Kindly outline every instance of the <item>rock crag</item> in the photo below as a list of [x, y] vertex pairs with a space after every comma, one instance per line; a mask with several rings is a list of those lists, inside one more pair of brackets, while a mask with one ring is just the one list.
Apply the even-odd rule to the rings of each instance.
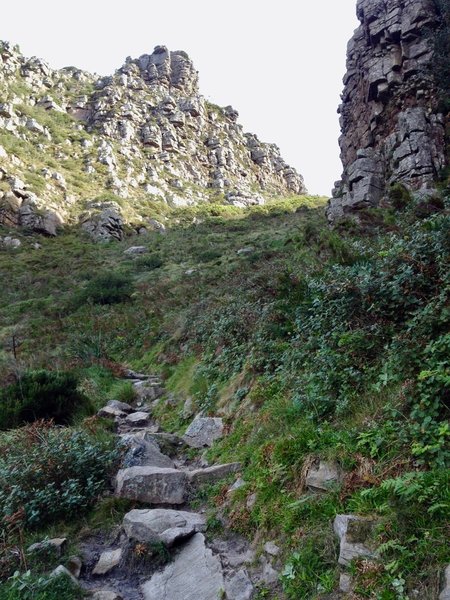
[[439, 83], [434, 73], [433, 65], [436, 54], [435, 35], [441, 25], [439, 1], [433, 0], [357, 0], [357, 14], [361, 24], [348, 44], [347, 61], [347, 72], [344, 79], [345, 86], [339, 111], [342, 134], [340, 138], [341, 157], [344, 169], [342, 180], [337, 183], [328, 207], [328, 218], [332, 223], [350, 213], [357, 216], [359, 210], [378, 206], [387, 199], [389, 187], [395, 183], [401, 183], [411, 191], [433, 189], [439, 173], [446, 165], [445, 140], [445, 118], [439, 104]]
[[261, 142], [256, 135], [245, 133], [238, 121], [238, 112], [230, 106], [223, 108], [210, 103], [200, 94], [197, 71], [186, 53], [159, 46], [150, 54], [127, 60], [112, 76], [101, 77], [70, 67], [55, 71], [39, 58], [26, 59], [16, 46], [0, 41], [0, 223], [9, 227], [22, 226], [52, 236], [66, 223], [79, 223], [88, 234], [101, 240], [122, 238], [124, 224], [131, 223], [141, 232], [154, 228], [151, 221], [173, 208], [212, 201], [243, 207], [263, 203], [268, 197], [305, 193], [303, 178], [284, 161], [277, 146]]

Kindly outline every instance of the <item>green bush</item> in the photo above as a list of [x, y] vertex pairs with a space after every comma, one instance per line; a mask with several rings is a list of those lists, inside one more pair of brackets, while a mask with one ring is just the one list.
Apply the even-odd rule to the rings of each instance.
[[99, 275], [89, 281], [85, 288], [80, 294], [78, 298], [78, 303], [92, 302], [93, 304], [110, 305], [124, 302], [130, 299], [133, 292], [133, 286], [131, 277], [125, 274], [113, 272], [110, 273], [106, 272]]
[[43, 370], [32, 372], [28, 372], [19, 377], [18, 381], [0, 390], [0, 430], [12, 428], [25, 423], [30, 423], [39, 419], [52, 420], [57, 424], [63, 425], [71, 423], [77, 414], [88, 412], [90, 407], [89, 399], [77, 391], [78, 379], [72, 372], [51, 372]]
[[139, 270], [147, 271], [155, 270], [163, 266], [164, 262], [160, 255], [156, 254], [149, 254], [151, 255], [137, 257], [134, 262], [135, 267]]
[[68, 577], [63, 575], [58, 577], [50, 578], [33, 576], [30, 571], [23, 574], [17, 573], [6, 583], [0, 586], [0, 600], [60, 600], [62, 597], [65, 600], [77, 600], [83, 598], [84, 594], [79, 586], [76, 586]]
[[[41, 525], [58, 519], [78, 517], [81, 511], [93, 504], [107, 484], [119, 457], [116, 441], [110, 436], [101, 437], [79, 430], [51, 427], [40, 422], [6, 434], [0, 441], [0, 514], [4, 517], [11, 516], [23, 510], [23, 524], [30, 526]], [[6, 521], [0, 521], [0, 531], [6, 527]]]

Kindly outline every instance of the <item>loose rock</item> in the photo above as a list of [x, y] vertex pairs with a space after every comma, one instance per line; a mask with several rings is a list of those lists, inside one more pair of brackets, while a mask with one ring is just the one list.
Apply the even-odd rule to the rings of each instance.
[[186, 431], [183, 437], [184, 441], [190, 446], [196, 448], [201, 448], [207, 446], [211, 446], [216, 440], [221, 438], [223, 434], [223, 422], [221, 418], [203, 417], [197, 417], [191, 424]]
[[206, 520], [204, 516], [194, 513], [164, 509], [145, 509], [143, 510], [133, 510], [126, 514], [124, 518], [123, 525], [125, 532], [129, 538], [142, 542], [162, 542], [169, 547], [179, 540], [189, 537], [198, 532], [202, 532], [206, 530]]

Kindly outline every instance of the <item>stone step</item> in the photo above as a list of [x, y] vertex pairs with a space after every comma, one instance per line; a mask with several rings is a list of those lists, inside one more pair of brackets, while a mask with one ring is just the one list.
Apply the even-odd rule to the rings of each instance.
[[135, 509], [126, 514], [123, 521], [123, 527], [128, 538], [141, 542], [163, 542], [166, 546], [170, 547], [180, 540], [187, 538], [199, 532], [204, 532], [206, 529], [206, 521], [205, 517], [199, 514], [190, 512], [167, 509], [145, 509], [139, 510]]
[[162, 468], [150, 466], [135, 466], [129, 468], [121, 469], [116, 476], [116, 495], [120, 497], [152, 504], [159, 504], [179, 505], [184, 503], [186, 496], [188, 478], [185, 472], [170, 468]]

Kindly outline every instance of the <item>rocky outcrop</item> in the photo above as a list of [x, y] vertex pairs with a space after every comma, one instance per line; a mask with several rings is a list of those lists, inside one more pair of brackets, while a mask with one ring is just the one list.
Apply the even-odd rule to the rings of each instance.
[[440, 26], [438, 3], [434, 0], [357, 0], [357, 14], [361, 24], [348, 45], [347, 66], [341, 105], [339, 109], [342, 134], [340, 139], [341, 157], [344, 169], [342, 180], [337, 183], [328, 207], [328, 218], [333, 223], [349, 213], [355, 215], [362, 209], [378, 206], [387, 199], [390, 185], [399, 182], [411, 190], [432, 189], [438, 174], [446, 164], [444, 115], [440, 112], [438, 83], [433, 72], [434, 51], [434, 34]]
[[[44, 209], [64, 213], [70, 225], [77, 223], [94, 238], [101, 241], [122, 239], [124, 222], [133, 224], [136, 230], [165, 227], [153, 218], [167, 213], [167, 207], [189, 206], [212, 200], [238, 206], [261, 204], [268, 197], [306, 192], [302, 177], [284, 161], [275, 145], [261, 142], [256, 135], [245, 133], [238, 121], [238, 113], [230, 106], [223, 108], [210, 103], [200, 94], [198, 74], [191, 59], [182, 51], [171, 52], [164, 45], [136, 59], [129, 58], [112, 76], [100, 77], [72, 68], [53, 70], [42, 59], [24, 57], [17, 48], [6, 42], [0, 42], [0, 83], [3, 89], [0, 104], [0, 128], [5, 137], [5, 145], [0, 148], [0, 179], [10, 180], [13, 194], [13, 180], [19, 180], [25, 190], [39, 196]], [[0, 221], [8, 226], [22, 226], [14, 200], [9, 194], [0, 208]], [[35, 219], [31, 226], [37, 231], [55, 228]], [[149, 202], [153, 213], [149, 215]]]

